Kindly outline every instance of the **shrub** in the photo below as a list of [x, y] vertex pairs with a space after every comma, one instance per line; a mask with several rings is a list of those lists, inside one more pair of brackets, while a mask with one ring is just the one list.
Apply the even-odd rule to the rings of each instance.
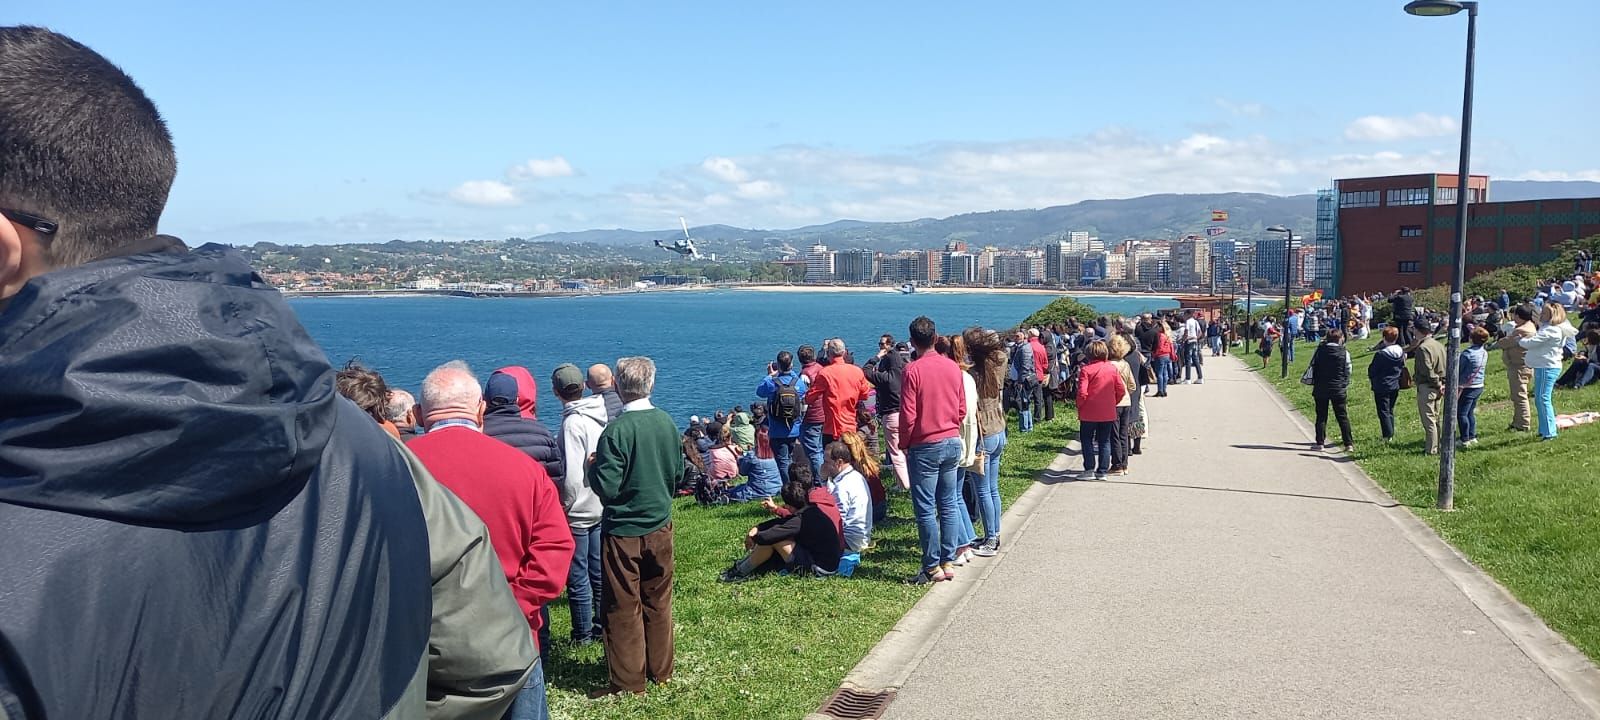
[[1022, 321], [1021, 326], [1027, 327], [1063, 324], [1070, 318], [1075, 318], [1081, 322], [1091, 322], [1101, 314], [1096, 308], [1070, 297], [1061, 297], [1054, 300]]

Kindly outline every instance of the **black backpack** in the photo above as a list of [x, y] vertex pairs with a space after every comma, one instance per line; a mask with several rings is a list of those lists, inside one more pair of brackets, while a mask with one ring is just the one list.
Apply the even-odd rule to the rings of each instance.
[[804, 399], [797, 389], [798, 379], [791, 377], [779, 377], [776, 381], [776, 389], [768, 404], [768, 415], [778, 420], [781, 425], [792, 426], [804, 416], [806, 409]]

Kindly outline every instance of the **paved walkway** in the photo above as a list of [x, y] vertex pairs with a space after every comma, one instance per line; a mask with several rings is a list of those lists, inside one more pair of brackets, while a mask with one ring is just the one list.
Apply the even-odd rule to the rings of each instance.
[[1128, 476], [1097, 484], [1054, 473], [1025, 529], [1004, 527], [1008, 551], [929, 595], [947, 594], [949, 625], [910, 671], [885, 718], [1496, 718], [1564, 719], [1593, 717], [1453, 583], [1449, 563], [1431, 559], [1379, 498], [1340, 472], [1341, 455], [1310, 452], [1305, 426], [1290, 417], [1273, 394], [1234, 360], [1209, 358], [1205, 385], [1173, 387], [1169, 398], [1150, 400], [1153, 434]]

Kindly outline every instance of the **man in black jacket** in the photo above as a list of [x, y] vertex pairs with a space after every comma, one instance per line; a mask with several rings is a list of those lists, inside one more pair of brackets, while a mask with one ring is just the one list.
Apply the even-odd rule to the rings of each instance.
[[863, 366], [863, 373], [875, 390], [878, 416], [887, 438], [889, 460], [901, 489], [909, 489], [909, 476], [907, 472], [906, 455], [898, 446], [902, 380], [909, 352], [902, 352], [897, 348], [891, 335], [881, 335], [878, 353]]
[[559, 444], [553, 434], [536, 416], [537, 385], [528, 371], [521, 366], [508, 366], [492, 372], [485, 385], [484, 397], [487, 407], [484, 418], [483, 432], [522, 451], [543, 466], [548, 476], [553, 479], [565, 477], [565, 468]]
[[1312, 381], [1312, 392], [1316, 405], [1316, 420], [1315, 425], [1316, 443], [1313, 449], [1320, 450], [1325, 446], [1328, 412], [1331, 406], [1339, 426], [1344, 447], [1347, 452], [1353, 450], [1353, 438], [1347, 410], [1347, 393], [1351, 376], [1351, 358], [1344, 344], [1344, 332], [1336, 328], [1327, 331], [1324, 342], [1318, 346], [1307, 369]]
[[370, 418], [334, 392], [334, 371], [282, 299], [236, 252], [215, 244], [191, 252], [178, 239], [154, 234], [177, 166], [171, 138], [156, 108], [133, 81], [94, 50], [40, 27], [0, 27], [0, 479], [0, 716], [11, 718], [349, 718], [499, 717], [533, 668], [532, 644], [481, 523]]
[[1407, 346], [1411, 345], [1414, 319], [1414, 301], [1410, 288], [1403, 287], [1387, 300], [1391, 304], [1392, 312], [1391, 325], [1397, 328], [1400, 334], [1400, 345]]

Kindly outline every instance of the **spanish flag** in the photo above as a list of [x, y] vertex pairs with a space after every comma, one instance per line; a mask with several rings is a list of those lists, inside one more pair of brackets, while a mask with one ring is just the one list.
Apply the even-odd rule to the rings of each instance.
[[1228, 211], [1224, 210], [1212, 210], [1212, 216], [1211, 218], [1213, 222], [1224, 222], [1228, 221], [1229, 217]]

